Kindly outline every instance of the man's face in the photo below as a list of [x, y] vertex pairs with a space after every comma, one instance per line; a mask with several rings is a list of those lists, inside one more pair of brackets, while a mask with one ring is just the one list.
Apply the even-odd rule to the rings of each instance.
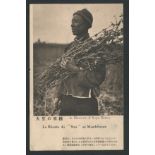
[[88, 28], [88, 25], [85, 21], [81, 16], [75, 14], [72, 19], [72, 23], [71, 26], [73, 34], [74, 35], [81, 35], [83, 33], [87, 32]]

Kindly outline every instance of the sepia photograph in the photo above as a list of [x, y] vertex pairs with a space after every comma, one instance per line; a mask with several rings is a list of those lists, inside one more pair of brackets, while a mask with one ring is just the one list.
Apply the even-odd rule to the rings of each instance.
[[29, 55], [30, 73], [30, 90], [29, 107], [30, 129], [30, 145], [29, 147], [31, 151], [62, 151], [93, 150], [124, 150], [124, 129], [125, 103], [124, 83], [125, 79], [124, 74], [124, 65], [125, 61], [124, 52], [124, 7], [123, 3], [71, 3], [73, 4], [65, 3], [56, 4], [50, 3], [48, 4], [30, 4], [29, 21], [30, 56]]
[[123, 4], [34, 4], [31, 14], [33, 17], [33, 42], [33, 116], [49, 116], [58, 115], [62, 116], [79, 115], [123, 115], [123, 109], [124, 105], [123, 100]]

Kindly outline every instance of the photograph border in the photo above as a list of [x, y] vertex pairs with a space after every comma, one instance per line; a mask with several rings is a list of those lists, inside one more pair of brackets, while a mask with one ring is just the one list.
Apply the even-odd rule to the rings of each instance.
[[[128, 155], [129, 153], [129, 1], [127, 0], [73, 0], [75, 1], [67, 0], [26, 0], [26, 155], [73, 155], [71, 154], [78, 155], [82, 154], [89, 155]], [[30, 53], [29, 55], [30, 49], [30, 34], [29, 36], [30, 28], [30, 17], [29, 19], [30, 4], [51, 4], [62, 4], [69, 3], [67, 4], [75, 3], [73, 4], [80, 3], [87, 3], [91, 4], [95, 3], [99, 4], [108, 3], [122, 3], [123, 5], [124, 25], [124, 73], [123, 71], [124, 77], [123, 81], [124, 85], [124, 135], [124, 150], [92, 150], [86, 151], [88, 150], [72, 151], [30, 151], [30, 120], [29, 116], [30, 112], [29, 110], [30, 104], [29, 106], [30, 88]]]

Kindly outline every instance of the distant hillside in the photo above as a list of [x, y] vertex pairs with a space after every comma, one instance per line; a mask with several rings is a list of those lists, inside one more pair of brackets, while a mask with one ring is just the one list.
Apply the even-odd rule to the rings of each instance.
[[34, 42], [33, 49], [33, 54], [34, 70], [34, 74], [43, 72], [46, 67], [47, 67], [59, 57], [63, 54], [64, 50], [67, 45], [68, 44], [63, 44], [47, 43], [40, 43], [36, 42], [35, 44]]

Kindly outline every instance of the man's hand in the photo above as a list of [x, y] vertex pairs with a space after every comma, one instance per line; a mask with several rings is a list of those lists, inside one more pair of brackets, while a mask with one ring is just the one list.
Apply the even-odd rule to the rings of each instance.
[[80, 71], [81, 69], [80, 68], [76, 66], [74, 59], [68, 58], [62, 58], [62, 60], [60, 64], [61, 67], [68, 70], [72, 72], [76, 72], [75, 73]]
[[94, 62], [96, 66], [97, 65], [98, 65], [103, 63], [103, 61], [100, 57], [96, 57]]

